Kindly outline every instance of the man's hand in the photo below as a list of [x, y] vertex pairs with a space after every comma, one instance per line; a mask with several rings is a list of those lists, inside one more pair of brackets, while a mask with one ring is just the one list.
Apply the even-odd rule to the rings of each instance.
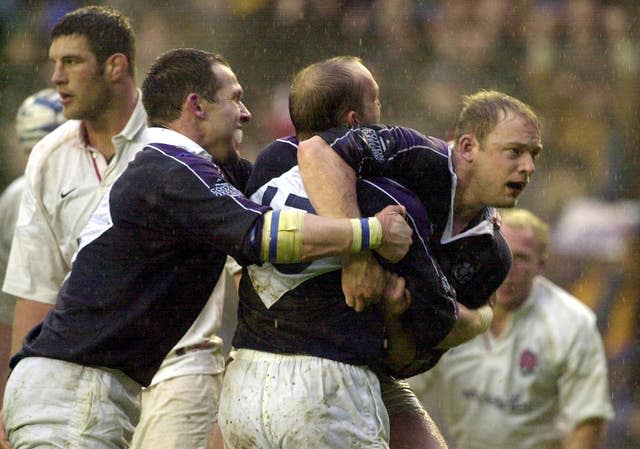
[[387, 282], [388, 274], [375, 259], [370, 252], [366, 252], [350, 256], [344, 260], [342, 272], [342, 287], [345, 297], [345, 301], [348, 306], [353, 308], [358, 312], [362, 311], [371, 304], [378, 303], [384, 293]]
[[12, 449], [6, 433], [6, 429], [5, 429], [2, 410], [0, 410], [0, 449]]
[[386, 321], [397, 319], [408, 309], [411, 303], [411, 296], [409, 291], [405, 286], [405, 279], [393, 273], [390, 273], [383, 293], [383, 308]]
[[393, 371], [397, 372], [406, 367], [414, 361], [416, 353], [416, 345], [415, 338], [412, 327], [405, 327], [403, 323], [402, 316], [410, 306], [411, 302], [411, 296], [405, 284], [405, 279], [394, 274], [389, 274], [388, 281], [383, 294], [383, 301], [381, 305], [383, 310], [386, 332], [387, 345], [388, 351], [384, 361], [385, 365]]
[[412, 242], [412, 230], [405, 220], [406, 210], [404, 206], [398, 205], [386, 206], [382, 211], [378, 212], [375, 216], [380, 222], [382, 226], [382, 246], [376, 250], [382, 257], [391, 262], [397, 262], [403, 258], [407, 253]]

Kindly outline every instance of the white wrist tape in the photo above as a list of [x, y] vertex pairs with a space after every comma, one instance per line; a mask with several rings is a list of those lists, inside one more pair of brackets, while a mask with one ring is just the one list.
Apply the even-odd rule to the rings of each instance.
[[481, 333], [485, 332], [490, 328], [493, 318], [493, 310], [490, 306], [486, 305], [481, 307], [477, 310], [480, 315], [482, 320], [481, 327]]

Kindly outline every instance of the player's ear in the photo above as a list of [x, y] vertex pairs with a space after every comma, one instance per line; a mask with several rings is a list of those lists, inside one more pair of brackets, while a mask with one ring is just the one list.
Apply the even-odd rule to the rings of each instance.
[[479, 148], [479, 143], [476, 138], [473, 134], [463, 134], [456, 143], [456, 148], [460, 155], [463, 159], [469, 162], [473, 161], [475, 157], [475, 150]]
[[346, 124], [350, 127], [355, 127], [359, 126], [359, 122], [358, 120], [356, 111], [352, 110], [347, 113], [347, 115]]
[[547, 260], [547, 259], [546, 255], [540, 255], [539, 258], [537, 270], [537, 274], [542, 275], [544, 274], [546, 266]]
[[183, 109], [186, 108], [195, 116], [200, 119], [206, 118], [206, 113], [201, 103], [201, 96], [195, 93], [190, 93], [187, 97], [184, 104]]
[[125, 55], [121, 53], [115, 53], [110, 56], [106, 59], [104, 66], [105, 73], [109, 78], [111, 80], [115, 81], [128, 74], [128, 68], [129, 64], [127, 59]]

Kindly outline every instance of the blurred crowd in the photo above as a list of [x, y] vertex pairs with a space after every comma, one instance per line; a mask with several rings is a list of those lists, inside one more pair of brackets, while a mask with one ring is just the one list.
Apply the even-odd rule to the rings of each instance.
[[49, 85], [48, 30], [59, 17], [73, 8], [89, 4], [103, 4], [117, 7], [133, 18], [138, 40], [137, 79], [140, 83], [148, 66], [161, 51], [176, 47], [195, 47], [222, 53], [230, 61], [244, 87], [246, 103], [255, 118], [245, 130], [244, 155], [251, 160], [271, 139], [292, 133], [287, 110], [288, 83], [291, 75], [306, 64], [334, 55], [350, 54], [362, 57], [380, 84], [384, 123], [407, 125], [434, 136], [449, 137], [461, 96], [481, 88], [501, 90], [530, 104], [542, 120], [544, 149], [533, 180], [520, 203], [554, 225], [555, 264], [547, 275], [588, 303], [597, 312], [609, 357], [612, 387], [617, 414], [608, 447], [624, 447], [624, 442], [640, 441], [640, 373], [638, 248], [640, 164], [637, 148], [640, 137], [640, 4], [634, 1], [558, 0], [249, 0], [184, 0], [178, 3], [164, 0], [117, 0], [89, 2], [76, 0], [1, 0], [0, 5], [0, 190], [24, 168], [24, 157], [17, 149], [13, 119], [18, 105], [27, 95]]

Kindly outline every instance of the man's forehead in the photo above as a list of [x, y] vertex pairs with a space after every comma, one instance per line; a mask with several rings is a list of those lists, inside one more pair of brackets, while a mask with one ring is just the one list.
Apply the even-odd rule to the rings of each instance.
[[49, 50], [49, 55], [54, 55], [72, 53], [84, 53], [91, 52], [87, 39], [84, 35], [76, 34], [58, 36], [52, 40]]
[[503, 111], [500, 118], [496, 124], [494, 130], [498, 129], [505, 130], [518, 129], [518, 131], [526, 136], [530, 141], [541, 141], [540, 131], [538, 127], [530, 118], [525, 115], [510, 110], [505, 113]]

